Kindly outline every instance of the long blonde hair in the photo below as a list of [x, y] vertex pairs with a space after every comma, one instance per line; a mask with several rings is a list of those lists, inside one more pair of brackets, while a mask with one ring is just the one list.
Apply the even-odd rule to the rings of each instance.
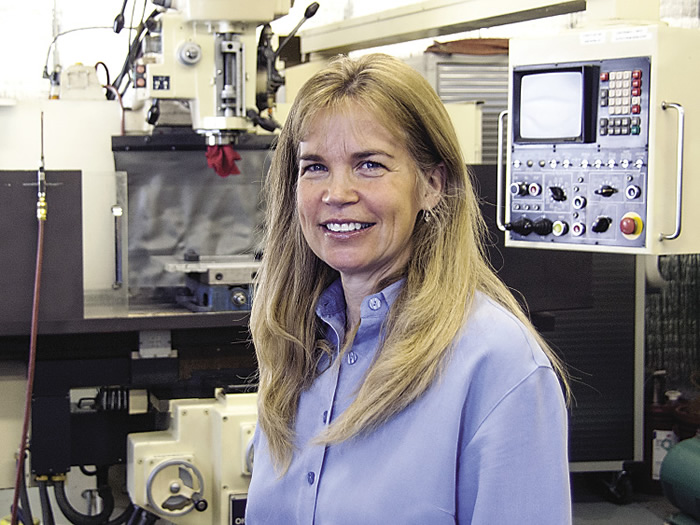
[[484, 292], [511, 311], [533, 332], [567, 386], [561, 363], [535, 331], [516, 300], [487, 263], [484, 250], [485, 223], [448, 114], [434, 90], [421, 75], [397, 59], [381, 54], [370, 54], [355, 60], [341, 56], [307, 82], [298, 93], [278, 142], [265, 187], [266, 215], [265, 249], [252, 309], [251, 328], [259, 366], [259, 422], [268, 440], [273, 458], [281, 472], [287, 469], [293, 453], [295, 418], [300, 394], [317, 378], [319, 357], [331, 352], [323, 337], [323, 326], [315, 314], [316, 301], [323, 291], [339, 274], [314, 255], [303, 237], [296, 210], [296, 188], [298, 173], [298, 148], [315, 117], [323, 110], [340, 111], [350, 103], [359, 103], [379, 120], [410, 152], [422, 175], [444, 164], [445, 177], [441, 198], [429, 221], [417, 220], [413, 235], [413, 254], [404, 272], [405, 283], [387, 318], [383, 345], [350, 407], [329, 426], [321, 441], [330, 445], [374, 430], [421, 396], [434, 382], [469, 311], [476, 291]]

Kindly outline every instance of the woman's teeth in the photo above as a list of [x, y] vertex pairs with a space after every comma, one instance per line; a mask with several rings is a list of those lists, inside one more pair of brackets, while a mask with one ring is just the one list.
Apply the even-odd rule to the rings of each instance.
[[329, 223], [324, 226], [328, 229], [333, 232], [350, 232], [363, 229], [369, 226], [369, 224], [357, 223]]

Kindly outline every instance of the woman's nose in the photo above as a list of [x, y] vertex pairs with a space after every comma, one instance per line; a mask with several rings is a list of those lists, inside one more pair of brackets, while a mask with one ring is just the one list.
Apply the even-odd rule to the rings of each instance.
[[341, 172], [330, 173], [330, 175], [327, 179], [327, 185], [324, 189], [322, 199], [323, 203], [330, 205], [344, 205], [356, 202], [358, 199], [358, 194], [352, 174]]

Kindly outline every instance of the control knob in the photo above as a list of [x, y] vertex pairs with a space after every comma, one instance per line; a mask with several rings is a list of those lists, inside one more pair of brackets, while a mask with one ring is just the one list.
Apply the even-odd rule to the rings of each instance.
[[585, 169], [588, 168], [589, 164], [589, 161], [587, 159], [583, 159], [580, 164], [581, 167]]
[[558, 186], [550, 186], [549, 189], [551, 196], [551, 197], [554, 201], [561, 202], [565, 201], [567, 197], [564, 191], [564, 189]]
[[552, 221], [546, 218], [540, 218], [533, 223], [532, 227], [532, 231], [541, 236], [545, 236], [551, 233], [553, 229], [553, 225]]
[[239, 290], [231, 293], [231, 301], [234, 305], [239, 306], [243, 306], [249, 301], [246, 295], [243, 291]]
[[602, 161], [600, 159], [596, 159], [594, 162], [594, 167], [596, 168], [600, 168], [602, 165]]
[[531, 220], [527, 218], [522, 218], [513, 222], [507, 223], [505, 226], [507, 230], [512, 231], [521, 235], [526, 236], [530, 234], [533, 228], [533, 224]]
[[607, 165], [610, 169], [611, 168], [615, 167], [616, 164], [614, 159], [609, 159], [607, 163]]
[[562, 163], [562, 166], [565, 168], [569, 168], [571, 165], [571, 161], [569, 159], [565, 159]]
[[623, 169], [627, 169], [629, 166], [629, 160], [625, 159], [623, 159], [620, 164]]
[[635, 168], [640, 169], [643, 167], [644, 163], [642, 159], [637, 159], [634, 164], [635, 166]]
[[594, 222], [591, 228], [593, 232], [602, 233], [608, 230], [613, 220], [609, 217], [599, 216]]

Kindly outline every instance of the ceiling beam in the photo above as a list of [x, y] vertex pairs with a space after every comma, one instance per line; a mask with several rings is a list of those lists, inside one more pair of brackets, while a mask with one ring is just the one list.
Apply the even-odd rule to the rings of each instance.
[[525, 21], [586, 10], [586, 0], [553, 1], [548, 0], [431, 0], [318, 27], [301, 32], [301, 52], [329, 55], [426, 38], [436, 37], [489, 27]]

